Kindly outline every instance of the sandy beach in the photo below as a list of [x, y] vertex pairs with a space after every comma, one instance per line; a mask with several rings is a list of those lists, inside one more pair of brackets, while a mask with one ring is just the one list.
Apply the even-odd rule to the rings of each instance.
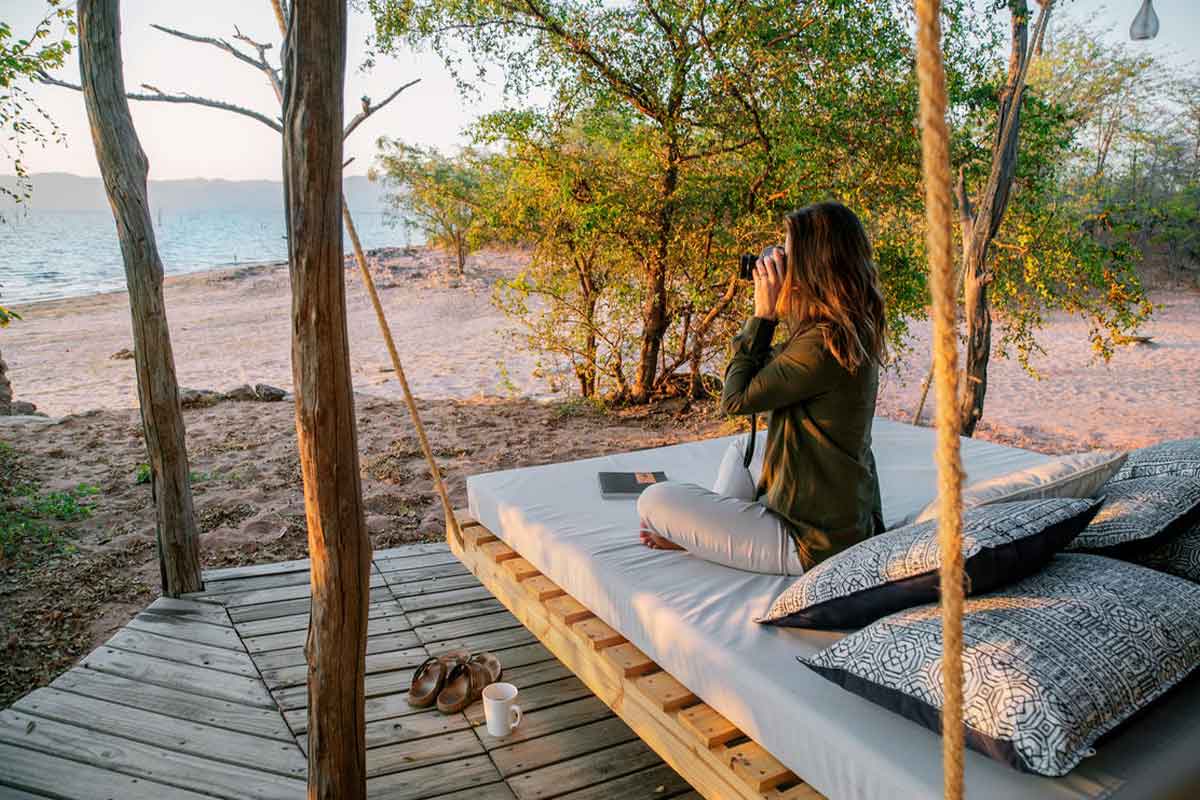
[[[158, 592], [154, 509], [143, 467], [146, 457], [136, 399], [130, 337], [127, 298], [120, 293], [49, 302], [20, 309], [25, 319], [0, 333], [0, 345], [19, 399], [35, 402], [48, 418], [0, 418], [0, 491], [53, 501], [40, 532], [0, 555], [0, 706], [52, 677], [113, 632]], [[534, 355], [512, 337], [518, 328], [491, 305], [495, 282], [520, 270], [521, 252], [486, 252], [474, 257], [462, 278], [439, 253], [391, 250], [372, 261], [397, 342], [456, 505], [464, 505], [466, 474], [573, 459], [731, 433], [740, 423], [720, 418], [711, 404], [666, 403], [650, 408], [602, 411], [550, 386]], [[1129, 448], [1200, 432], [1200, 294], [1155, 295], [1161, 307], [1143, 331], [1153, 342], [1122, 347], [1109, 364], [1094, 364], [1084, 321], [1050, 318], [1041, 339], [1047, 353], [1035, 361], [1041, 380], [1028, 376], [1014, 360], [993, 360], [985, 415], [978, 436], [1049, 453], [1103, 447]], [[203, 562], [209, 566], [302, 558], [307, 548], [303, 500], [291, 402], [224, 401], [184, 411]], [[166, 293], [180, 385], [222, 391], [241, 384], [265, 383], [290, 390], [289, 291], [286, 266], [268, 265], [169, 278]], [[346, 273], [366, 524], [376, 548], [442, 536], [441, 512], [357, 273]], [[879, 413], [909, 421], [927, 365], [928, 325], [919, 323], [905, 364], [886, 374]]]
[[[1196, 292], [1161, 292], [1151, 296], [1160, 307], [1140, 333], [1153, 337], [1152, 343], [1121, 346], [1108, 364], [1098, 361], [1090, 347], [1087, 321], [1051, 314], [1039, 339], [1046, 352], [1032, 360], [1039, 377], [1030, 376], [1014, 359], [992, 358], [986, 407], [978, 435], [1048, 452], [1101, 447], [1132, 447], [1200, 432], [1200, 305]], [[455, 276], [447, 257], [424, 249], [389, 249], [370, 259], [412, 389], [418, 397], [467, 399], [495, 396], [547, 399], [567, 396], [516, 335], [520, 330], [490, 302], [496, 281], [520, 272], [522, 253], [490, 250], [473, 256], [464, 277]], [[165, 286], [179, 385], [216, 390], [262, 382], [290, 390], [289, 291], [286, 266], [276, 264], [170, 277]], [[123, 292], [35, 304], [21, 309], [25, 320], [0, 333], [0, 349], [8, 362], [17, 398], [35, 402], [41, 411], [56, 417], [94, 409], [117, 409], [137, 406], [133, 360], [111, 357], [131, 345], [127, 299]], [[356, 271], [346, 272], [352, 366], [356, 391], [370, 396], [400, 398], [371, 308]], [[886, 374], [880, 400], [880, 414], [910, 421], [928, 364], [929, 324], [916, 322], [904, 361]]]

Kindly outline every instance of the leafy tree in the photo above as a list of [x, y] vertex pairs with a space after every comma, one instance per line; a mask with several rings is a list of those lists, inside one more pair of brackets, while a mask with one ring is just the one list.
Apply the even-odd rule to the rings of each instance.
[[433, 148], [422, 148], [384, 137], [378, 141], [380, 152], [370, 177], [374, 180], [380, 177], [397, 191], [389, 196], [389, 201], [403, 218], [415, 221], [429, 243], [455, 254], [459, 275], [464, 272], [467, 255], [486, 242], [489, 231], [480, 208], [485, 185], [494, 166], [484, 153], [467, 150], [456, 157], [443, 155]]
[[[690, 367], [692, 390], [699, 385], [699, 373], [730, 330], [732, 302], [745, 296], [733, 275], [737, 255], [777, 237], [780, 214], [804, 202], [836, 196], [860, 207], [877, 239], [899, 332], [907, 312], [921, 313], [924, 281], [920, 264], [916, 138], [911, 127], [916, 105], [905, 2], [830, 0], [799, 10], [790, 5], [732, 0], [691, 6], [665, 2], [594, 4], [563, 0], [465, 2], [458, 0], [370, 0], [377, 23], [376, 45], [385, 52], [401, 42], [433, 44], [468, 90], [476, 73], [457, 58], [463, 40], [481, 68], [498, 63], [511, 96], [522, 101], [523, 112], [507, 112], [483, 121], [486, 135], [519, 158], [539, 136], [545, 146], [569, 132], [595, 139], [593, 152], [603, 153], [605, 183], [572, 205], [604, 204], [586, 213], [614, 234], [597, 240], [605, 267], [621, 285], [619, 312], [609, 307], [600, 324], [622, 343], [604, 363], [630, 365], [630, 376], [612, 374], [618, 393], [638, 402], [671, 387], [677, 369]], [[966, 25], [956, 27], [950, 50], [965, 65], [974, 46]], [[561, 292], [565, 284], [543, 271], [548, 291]], [[546, 231], [529, 230], [530, 239], [541, 242]], [[965, 71], [951, 67], [958, 87]], [[532, 105], [534, 91], [547, 102]]]
[[16, 191], [0, 186], [0, 193], [18, 202], [28, 198], [31, 185], [22, 159], [27, 143], [44, 144], [49, 141], [62, 141], [62, 134], [52, 118], [41, 108], [28, 92], [24, 84], [35, 79], [40, 71], [60, 67], [73, 46], [69, 37], [75, 35], [74, 11], [61, 0], [47, 0], [48, 11], [26, 38], [15, 38], [11, 26], [0, 20], [0, 127], [6, 130], [12, 149], [9, 156], [13, 170], [18, 179]]

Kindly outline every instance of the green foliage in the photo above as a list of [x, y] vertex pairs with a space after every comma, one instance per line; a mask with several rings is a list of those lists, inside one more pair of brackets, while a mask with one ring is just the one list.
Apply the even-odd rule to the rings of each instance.
[[[639, 400], [680, 389], [703, 392], [702, 372], [719, 368], [725, 343], [747, 310], [750, 292], [733, 277], [737, 256], [778, 240], [781, 215], [800, 205], [833, 197], [856, 209], [872, 236], [888, 308], [893, 353], [902, 353], [909, 320], [924, 316], [927, 296], [911, 9], [901, 0], [827, 0], [798, 10], [794, 5], [730, 0], [684, 5], [659, 1], [602, 3], [579, 0], [369, 0], [379, 50], [426, 44], [442, 55], [467, 97], [496, 69], [512, 106], [481, 118], [472, 129], [478, 145], [494, 152], [494, 171], [475, 195], [491, 236], [531, 247], [529, 267], [497, 289], [496, 303], [522, 326], [527, 342], [575, 376], [581, 396]], [[1136, 253], [1112, 231], [1110, 210], [1081, 200], [1078, 191], [1066, 196], [1096, 98], [1109, 95], [1144, 67], [1138, 58], [1120, 65], [1123, 81], [1113, 81], [1103, 52], [1075, 42], [1097, 65], [1071, 85], [1050, 69], [1033, 75], [1023, 114], [1020, 159], [1008, 213], [994, 242], [991, 270], [1002, 352], [1014, 351], [1026, 366], [1045, 315], [1058, 309], [1089, 318], [1097, 353], [1106, 357], [1119, 337], [1134, 329], [1150, 311], [1138, 281]], [[968, 1], [944, 4], [953, 162], [976, 188], [986, 180], [1004, 66], [1006, 3], [982, 15]], [[1190, 207], [1180, 202], [1158, 223], [1186, 253]]]
[[[74, 11], [64, 0], [47, 0], [47, 13], [27, 37], [17, 39], [8, 23], [0, 21], [0, 126], [7, 134], [11, 149], [11, 165], [18, 179], [16, 192], [0, 186], [0, 193], [18, 202], [28, 198], [30, 189], [23, 161], [24, 149], [28, 143], [43, 145], [49, 141], [63, 141], [62, 133], [54, 122], [29, 94], [24, 84], [34, 80], [39, 72], [60, 67], [73, 46], [70, 37], [75, 34]], [[0, 309], [0, 328], [11, 314]]]
[[151, 483], [152, 478], [152, 471], [150, 465], [147, 463], [142, 463], [137, 465], [135, 476], [135, 484], [140, 485]]
[[99, 487], [88, 484], [80, 484], [71, 490], [42, 492], [37, 482], [23, 474], [18, 456], [10, 445], [0, 442], [0, 563], [15, 560], [27, 562], [40, 557], [73, 551], [74, 547], [61, 529], [49, 523], [79, 521], [92, 515], [92, 505], [89, 499], [100, 493]]
[[378, 140], [379, 153], [376, 167], [371, 170], [371, 179], [382, 177], [387, 185], [395, 189], [389, 200], [402, 219], [414, 221], [430, 244], [454, 253], [459, 273], [463, 272], [468, 254], [486, 242], [488, 231], [480, 211], [481, 196], [493, 166], [484, 154], [468, 150], [452, 158], [439, 153], [436, 149], [413, 146], [385, 138]]
[[[637, 399], [678, 386], [677, 373], [686, 370], [695, 389], [702, 369], [714, 362], [749, 303], [749, 290], [733, 282], [737, 256], [778, 238], [781, 214], [807, 202], [836, 197], [858, 209], [876, 240], [896, 337], [903, 336], [905, 319], [924, 310], [918, 139], [913, 128], [916, 100], [907, 2], [831, 0], [798, 13], [794, 5], [733, 0], [696, 5], [657, 2], [605, 4], [541, 0], [514, 6], [499, 0], [371, 0], [379, 48], [428, 43], [443, 56], [467, 93], [490, 66], [498, 66], [515, 108], [482, 118], [475, 131], [481, 141], [502, 151], [508, 179], [493, 208], [492, 225], [535, 249], [530, 269], [503, 289], [502, 306], [525, 324], [531, 343], [567, 363], [585, 396], [596, 392]], [[949, 3], [952, 93], [971, 83], [985, 39], [961, 3]]]

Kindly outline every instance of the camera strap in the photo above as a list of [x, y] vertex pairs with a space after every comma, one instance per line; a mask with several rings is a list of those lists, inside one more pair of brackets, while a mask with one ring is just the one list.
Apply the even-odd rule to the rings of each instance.
[[749, 469], [754, 453], [756, 444], [757, 414], [750, 414], [750, 430], [747, 443], [744, 449], [744, 453], [743, 464], [744, 468]]

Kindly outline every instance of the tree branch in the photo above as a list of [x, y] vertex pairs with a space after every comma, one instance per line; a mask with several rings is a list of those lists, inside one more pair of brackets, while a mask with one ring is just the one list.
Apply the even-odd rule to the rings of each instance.
[[[191, 104], [214, 108], [242, 115], [258, 121], [282, 134], [282, 124], [260, 113], [244, 107], [212, 99], [191, 95], [186, 93], [168, 94], [154, 86], [142, 84], [151, 94], [126, 92], [126, 97], [131, 100]], [[44, 72], [38, 72], [38, 80], [43, 83], [82, 92], [82, 87], [53, 77]]]
[[368, 98], [363, 97], [364, 109], [348, 122], [343, 132], [343, 140], [347, 138], [359, 125], [377, 111], [383, 108], [405, 90], [420, 82], [420, 78], [412, 80], [398, 88], [382, 101], [372, 106]]
[[259, 61], [246, 54], [223, 39], [196, 35], [152, 23], [151, 27], [172, 36], [193, 42], [211, 45], [225, 52], [267, 74], [273, 85], [279, 83], [279, 77], [272, 66], [265, 59], [261, 52]]

